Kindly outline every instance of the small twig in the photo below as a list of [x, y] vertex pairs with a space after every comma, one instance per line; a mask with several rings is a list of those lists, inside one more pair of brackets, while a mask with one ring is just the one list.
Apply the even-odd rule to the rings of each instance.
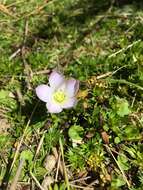
[[138, 16], [138, 17], [143, 23], [143, 17], [142, 16]]
[[44, 140], [46, 131], [45, 130], [41, 138], [37, 148], [36, 150], [35, 157], [36, 158], [39, 153], [40, 150]]
[[127, 67], [127, 65], [125, 65], [121, 67], [114, 71], [105, 73], [100, 75], [96, 76], [97, 81], [98, 80], [112, 76], [118, 72], [120, 70], [125, 67]]
[[67, 190], [70, 190], [69, 179], [68, 181], [68, 176], [65, 164], [64, 159], [64, 155], [63, 146], [61, 138], [60, 137], [59, 141], [61, 152], [61, 154], [63, 162], [63, 166], [65, 178], [65, 181], [67, 186]]
[[15, 190], [17, 185], [18, 180], [20, 176], [21, 172], [24, 162], [24, 161], [25, 160], [21, 159], [17, 170], [16, 173], [16, 174], [12, 183], [9, 190]]
[[0, 3], [0, 11], [12, 17], [16, 18], [8, 9], [6, 6]]
[[143, 87], [140, 86], [134, 83], [127, 81], [123, 79], [112, 79], [108, 78], [110, 79], [104, 79], [112, 83], [115, 83], [126, 84], [135, 88], [140, 89], [138, 90], [143, 90]]
[[58, 152], [55, 146], [54, 148], [53, 146], [52, 151], [53, 155], [55, 156], [56, 160], [58, 160], [59, 156]]
[[112, 72], [107, 72], [107, 73], [100, 75], [95, 78], [98, 80], [104, 78], [105, 78], [112, 75]]
[[27, 87], [30, 91], [32, 88], [30, 82], [32, 74], [32, 71], [30, 67], [25, 58], [25, 51], [26, 41], [28, 34], [28, 20], [26, 20], [25, 25], [24, 35], [23, 39], [23, 43], [21, 49], [21, 55], [24, 67], [24, 71], [27, 76], [27, 81], [26, 79]]
[[108, 56], [108, 58], [110, 58], [114, 57], [118, 54], [129, 49], [135, 45], [136, 44], [142, 41], [140, 39], [136, 41], [126, 47], [123, 48], [116, 52], [111, 54], [111, 55]]
[[45, 74], [49, 74], [50, 72], [50, 70], [48, 69], [46, 70], [45, 70], [33, 72], [33, 75], [38, 75]]
[[60, 165], [61, 157], [61, 153], [59, 153], [57, 165], [56, 173], [55, 178], [55, 182], [57, 182], [58, 181], [58, 177]]
[[[114, 153], [123, 157], [127, 158], [123, 153], [119, 153], [119, 152], [110, 147], [110, 148], [112, 151]], [[130, 161], [132, 160], [128, 158], [128, 161]], [[104, 146], [106, 147], [105, 143]]]
[[17, 54], [21, 52], [21, 48], [17, 49], [9, 58], [9, 61], [11, 61], [15, 56], [16, 58]]
[[126, 34], [138, 24], [138, 22], [136, 22], [132, 24], [125, 32]]
[[134, 96], [132, 101], [131, 108], [133, 108], [136, 97], [136, 93], [135, 92], [135, 96]]
[[40, 184], [39, 182], [32, 172], [30, 170], [30, 174], [33, 179], [35, 182], [38, 188], [40, 188], [40, 190], [45, 190]]
[[108, 145], [105, 145], [105, 146], [107, 149], [109, 153], [110, 153], [117, 165], [120, 170], [124, 180], [125, 180], [127, 184], [129, 189], [130, 189], [130, 185], [131, 186], [128, 180], [127, 179], [127, 178], [123, 170], [118, 161], [117, 161], [110, 148]]
[[112, 72], [112, 75], [116, 74], [117, 72], [123, 68], [128, 67], [128, 65], [123, 65], [123, 66]]
[[91, 178], [91, 176], [86, 176], [88, 177], [85, 177], [71, 181], [69, 182], [72, 183], [73, 183], [81, 181], [86, 180]]
[[94, 188], [84, 187], [86, 186], [81, 186], [70, 183], [70, 186], [81, 189], [88, 190], [94, 190]]
[[93, 181], [89, 184], [87, 185], [91, 187], [99, 182], [98, 181], [98, 180], [95, 180]]
[[19, 153], [20, 148], [23, 142], [28, 128], [32, 118], [39, 103], [39, 101], [38, 101], [33, 110], [29, 119], [25, 128], [23, 132], [23, 134], [19, 143], [18, 144], [14, 157], [12, 163], [10, 167], [10, 174], [12, 170], [14, 165]]

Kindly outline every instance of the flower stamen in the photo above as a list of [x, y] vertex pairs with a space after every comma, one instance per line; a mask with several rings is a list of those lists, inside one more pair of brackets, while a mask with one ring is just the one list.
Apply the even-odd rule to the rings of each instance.
[[60, 103], [64, 102], [66, 97], [64, 92], [60, 90], [58, 91], [56, 91], [53, 95], [54, 100], [58, 103]]

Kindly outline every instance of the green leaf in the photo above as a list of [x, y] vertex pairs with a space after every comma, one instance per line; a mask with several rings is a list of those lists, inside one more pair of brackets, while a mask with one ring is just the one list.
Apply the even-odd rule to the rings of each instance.
[[126, 183], [122, 176], [118, 175], [120, 176], [117, 176], [112, 179], [111, 186], [112, 187], [116, 189], [118, 187], [120, 187], [126, 184]]
[[9, 91], [1, 90], [0, 93], [0, 100], [2, 100], [9, 97], [9, 93], [11, 93]]
[[130, 165], [126, 156], [121, 154], [119, 154], [118, 157], [118, 162], [122, 169], [124, 170], [128, 170], [130, 167]]
[[43, 179], [43, 177], [47, 172], [47, 170], [41, 166], [36, 166], [35, 169], [35, 175], [39, 180], [42, 179]]
[[81, 126], [77, 125], [75, 125], [71, 127], [70, 128], [68, 132], [69, 137], [73, 140], [71, 141], [81, 141], [82, 139], [83, 134], [84, 130]]
[[130, 112], [128, 101], [124, 99], [118, 98], [116, 98], [116, 109], [117, 113], [119, 116], [124, 117], [124, 116], [129, 114], [131, 111]]
[[16, 101], [12, 98], [10, 96], [10, 91], [4, 90], [0, 90], [0, 104], [3, 105], [4, 105], [10, 108], [15, 109], [16, 107]]
[[5, 146], [6, 148], [6, 143], [8, 146], [9, 142], [10, 144], [11, 138], [9, 135], [5, 134], [0, 134], [0, 151], [2, 147], [2, 150]]
[[59, 188], [57, 184], [55, 184], [53, 190], [59, 190]]
[[66, 186], [65, 183], [62, 183], [60, 186], [59, 190], [66, 190]]
[[136, 157], [136, 152], [135, 148], [126, 146], [124, 144], [123, 149], [124, 150], [129, 153], [131, 157], [135, 159]]
[[142, 138], [142, 135], [140, 133], [139, 128], [136, 128], [138, 127], [131, 125], [129, 125], [125, 127], [124, 132], [124, 139], [127, 140], [125, 139], [130, 140], [136, 140], [137, 138], [137, 140]]
[[119, 137], [115, 137], [114, 142], [117, 144], [121, 142], [121, 139]]
[[25, 159], [24, 160], [29, 162], [30, 163], [32, 161], [33, 157], [33, 153], [29, 150], [26, 150], [22, 151], [22, 152], [20, 156], [21, 159]]

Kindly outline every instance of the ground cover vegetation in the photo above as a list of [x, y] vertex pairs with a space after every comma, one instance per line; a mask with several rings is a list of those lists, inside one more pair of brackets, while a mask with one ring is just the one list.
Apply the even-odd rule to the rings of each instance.
[[[38, 189], [43, 190], [86, 189], [90, 190], [94, 189], [103, 190], [143, 190], [143, 185], [143, 71], [143, 2], [127, 0], [125, 1], [116, 0], [112, 1], [106, 0], [18, 0], [1, 0], [0, 3], [0, 189], [21, 190]], [[47, 84], [49, 76], [53, 70], [56, 70], [68, 78], [72, 77], [80, 81], [80, 89], [77, 95], [78, 103], [75, 108], [63, 110], [61, 113], [52, 114], [47, 112], [45, 103], [39, 101], [35, 91], [36, 87], [41, 84]]]

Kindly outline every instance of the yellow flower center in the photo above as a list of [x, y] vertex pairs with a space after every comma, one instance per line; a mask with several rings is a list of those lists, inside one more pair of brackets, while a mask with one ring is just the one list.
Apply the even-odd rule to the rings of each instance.
[[64, 102], [66, 97], [64, 92], [60, 90], [58, 91], [56, 91], [53, 95], [54, 100], [59, 103], [60, 103]]

